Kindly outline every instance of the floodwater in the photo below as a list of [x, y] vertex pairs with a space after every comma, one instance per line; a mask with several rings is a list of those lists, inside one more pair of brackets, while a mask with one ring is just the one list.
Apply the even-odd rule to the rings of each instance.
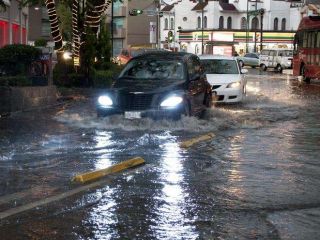
[[[271, 74], [259, 75], [256, 71], [248, 75], [247, 98], [242, 104], [214, 106], [206, 115], [204, 119], [184, 118], [180, 121], [126, 120], [119, 116], [97, 120], [91, 99], [83, 99], [44, 111], [13, 114], [10, 118], [0, 119], [0, 239], [200, 239], [320, 239], [320, 89], [320, 82], [314, 82], [310, 85], [303, 84], [288, 75]], [[79, 173], [103, 168], [137, 156], [144, 158], [147, 164], [122, 173], [113, 175], [87, 187], [71, 182], [71, 178]], [[215, 134], [214, 138], [183, 149], [179, 147], [179, 142], [211, 132]]]

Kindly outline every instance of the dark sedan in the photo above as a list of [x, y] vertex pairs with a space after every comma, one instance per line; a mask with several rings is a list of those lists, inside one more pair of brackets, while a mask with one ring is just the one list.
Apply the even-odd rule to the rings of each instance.
[[131, 59], [124, 68], [114, 83], [113, 86], [97, 99], [97, 112], [98, 116], [106, 116], [114, 114], [123, 114], [127, 119], [147, 117], [155, 119], [161, 119], [165, 118], [176, 119], [180, 119], [181, 115], [192, 116], [200, 116], [206, 108], [211, 106], [212, 98], [212, 93], [211, 88], [200, 68], [200, 60], [196, 55], [188, 53], [156, 52], [140, 55]]

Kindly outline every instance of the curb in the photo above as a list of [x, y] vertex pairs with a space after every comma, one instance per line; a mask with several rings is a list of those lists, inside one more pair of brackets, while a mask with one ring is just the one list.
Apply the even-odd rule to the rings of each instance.
[[215, 134], [213, 133], [209, 133], [195, 138], [189, 139], [191, 140], [184, 141], [179, 144], [181, 148], [188, 148], [195, 144], [199, 143], [200, 142], [209, 140], [215, 137]]
[[140, 157], [135, 157], [135, 158], [127, 160], [111, 166], [107, 168], [99, 170], [88, 172], [77, 175], [73, 177], [71, 181], [76, 182], [85, 183], [87, 182], [96, 180], [110, 174], [126, 170], [126, 169], [134, 167], [141, 165], [145, 163], [145, 160]]

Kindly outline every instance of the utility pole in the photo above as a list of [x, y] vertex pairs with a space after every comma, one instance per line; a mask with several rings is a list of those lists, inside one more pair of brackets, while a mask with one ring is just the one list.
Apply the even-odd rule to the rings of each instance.
[[[258, 24], [255, 24], [254, 29], [254, 52], [257, 52], [257, 39], [256, 34], [257, 36], [256, 32], [257, 33]], [[257, 0], [255, 0], [255, 10], [257, 13]], [[254, 23], [257, 23], [258, 19], [256, 14], [255, 16], [256, 22]]]
[[204, 54], [204, 21], [203, 23], [204, 17], [204, 2], [207, 0], [199, 0], [199, 2], [202, 6], [200, 7], [202, 7], [201, 16], [201, 32], [202, 30], [201, 44], [202, 48], [200, 49], [202, 49], [201, 54]]
[[247, 4], [246, 15], [247, 13], [246, 22], [246, 53], [248, 53], [248, 44], [249, 28], [249, 14], [248, 12], [249, 8], [248, 10], [249, 4], [249, 0], [247, 0]]
[[113, 26], [114, 22], [113, 24], [114, 14], [114, 1], [112, 1], [111, 4], [111, 57], [113, 57], [113, 52], [114, 54], [113, 48], [114, 34], [113, 30], [114, 32]]

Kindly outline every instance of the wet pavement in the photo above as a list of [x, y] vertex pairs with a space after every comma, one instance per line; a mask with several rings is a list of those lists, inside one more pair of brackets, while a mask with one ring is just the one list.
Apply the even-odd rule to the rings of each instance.
[[[247, 97], [243, 103], [230, 105], [217, 105], [210, 110], [203, 119], [185, 118], [179, 121], [126, 120], [119, 116], [103, 119], [97, 119], [92, 98], [84, 98], [50, 109], [15, 114], [0, 121], [0, 239], [320, 239], [320, 165], [319, 161], [320, 147], [320, 81], [308, 85], [301, 83], [290, 75], [250, 70], [248, 76]], [[146, 165], [110, 176], [87, 185], [82, 185], [71, 182], [72, 177], [79, 173], [104, 168], [137, 156], [144, 158]], [[196, 144], [186, 149], [180, 147], [179, 142], [211, 132], [216, 135], [213, 139]]]

